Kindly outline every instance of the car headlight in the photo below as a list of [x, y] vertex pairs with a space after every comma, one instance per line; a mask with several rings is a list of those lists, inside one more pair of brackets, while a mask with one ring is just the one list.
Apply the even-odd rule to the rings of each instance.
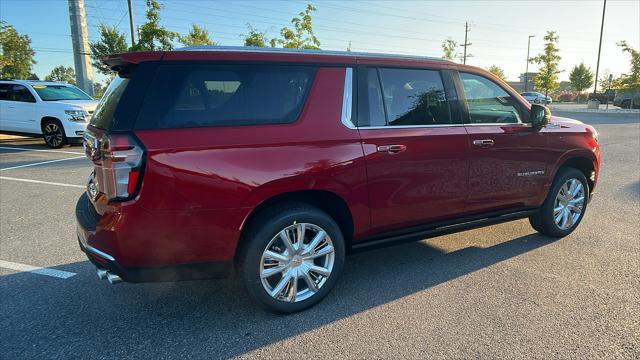
[[65, 113], [70, 116], [69, 120], [77, 122], [85, 122], [88, 114], [83, 110], [65, 110]]

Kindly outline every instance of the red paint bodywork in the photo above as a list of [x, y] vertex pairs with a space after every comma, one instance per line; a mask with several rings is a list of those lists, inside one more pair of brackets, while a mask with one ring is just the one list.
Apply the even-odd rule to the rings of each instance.
[[[573, 157], [583, 157], [592, 161], [597, 175], [600, 162], [599, 148], [592, 127], [572, 120], [552, 118], [562, 126], [535, 131], [522, 125], [492, 126], [469, 126], [397, 129], [351, 129], [340, 123], [346, 65], [368, 64], [437, 69], [451, 69], [475, 72], [499, 81], [484, 70], [438, 61], [321, 55], [186, 51], [126, 54], [106, 60], [113, 65], [151, 60], [174, 61], [234, 61], [320, 63], [308, 97], [298, 120], [290, 124], [180, 129], [141, 130], [133, 132], [146, 149], [146, 161], [141, 188], [136, 198], [124, 203], [94, 204], [100, 217], [95, 231], [82, 230], [90, 245], [111, 255], [124, 267], [148, 267], [234, 259], [243, 226], [255, 208], [272, 197], [296, 191], [318, 190], [335, 194], [347, 204], [352, 218], [353, 234], [346, 235], [355, 243], [375, 234], [441, 220], [514, 207], [537, 207], [542, 203], [558, 167]], [[394, 155], [376, 152], [377, 145], [406, 144], [407, 151]], [[472, 146], [472, 140], [488, 138], [496, 140], [493, 148], [483, 149]], [[521, 177], [517, 172], [543, 170], [545, 175]], [[513, 94], [526, 108], [530, 106], [517, 93]]]

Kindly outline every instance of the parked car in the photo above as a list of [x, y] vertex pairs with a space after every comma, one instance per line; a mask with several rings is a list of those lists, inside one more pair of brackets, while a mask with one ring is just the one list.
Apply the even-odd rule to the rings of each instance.
[[640, 109], [640, 91], [622, 91], [618, 93], [613, 101], [614, 106], [616, 106], [627, 109]]
[[88, 122], [95, 109], [98, 102], [78, 88], [66, 83], [24, 80], [0, 81], [0, 132], [42, 136], [47, 146], [51, 148], [59, 148], [66, 144], [73, 143], [80, 143]]
[[552, 103], [552, 99], [550, 96], [546, 96], [543, 94], [536, 92], [525, 92], [521, 94], [529, 103], [534, 104], [550, 104]]
[[[268, 309], [285, 313], [299, 311], [318, 303], [334, 286], [343, 269], [345, 255], [363, 249], [410, 241], [527, 217], [536, 231], [552, 237], [563, 237], [574, 231], [584, 216], [598, 178], [600, 155], [596, 129], [572, 119], [553, 117], [545, 106], [527, 103], [503, 82], [485, 70], [433, 58], [309, 50], [196, 47], [178, 51], [129, 53], [110, 57], [103, 61], [119, 74], [108, 88], [85, 133], [85, 151], [95, 166], [76, 208], [77, 234], [81, 248], [96, 267], [98, 276], [111, 282], [169, 281], [227, 276], [234, 265], [249, 294]], [[375, 271], [391, 271], [382, 264]]]
[[616, 94], [616, 91], [613, 89], [609, 89], [604, 92], [598, 93], [589, 93], [588, 98], [588, 100], [597, 100], [604, 104], [613, 102]]

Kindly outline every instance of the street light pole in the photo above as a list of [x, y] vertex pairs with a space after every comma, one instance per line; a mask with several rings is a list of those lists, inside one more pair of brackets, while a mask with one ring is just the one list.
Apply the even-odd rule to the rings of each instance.
[[597, 61], [596, 71], [595, 75], [594, 88], [593, 94], [596, 94], [597, 90], [598, 77], [600, 58], [602, 41], [603, 31], [604, 22], [605, 18], [606, 4], [606, 0], [604, 0], [602, 17], [601, 28], [599, 44], [598, 56]]
[[524, 92], [527, 92], [528, 82], [528, 68], [530, 52], [530, 41], [532, 37], [535, 37], [535, 35], [530, 35], [528, 38], [527, 57], [524, 81]]

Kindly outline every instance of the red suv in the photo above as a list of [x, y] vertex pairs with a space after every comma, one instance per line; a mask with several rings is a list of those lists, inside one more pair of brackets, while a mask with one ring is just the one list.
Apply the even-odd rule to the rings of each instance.
[[572, 233], [582, 219], [598, 178], [600, 154], [596, 129], [575, 120], [552, 117], [546, 107], [526, 102], [518, 93], [487, 71], [438, 59], [343, 52], [203, 47], [166, 52], [125, 53], [104, 60], [118, 74], [102, 99], [85, 134], [85, 152], [96, 165], [76, 209], [79, 243], [102, 277], [112, 282], [168, 281], [226, 276], [235, 265], [250, 294], [266, 307], [279, 312], [295, 312], [316, 304], [332, 289], [342, 270], [346, 254], [364, 248], [420, 239], [526, 217], [538, 232], [556, 238]]

